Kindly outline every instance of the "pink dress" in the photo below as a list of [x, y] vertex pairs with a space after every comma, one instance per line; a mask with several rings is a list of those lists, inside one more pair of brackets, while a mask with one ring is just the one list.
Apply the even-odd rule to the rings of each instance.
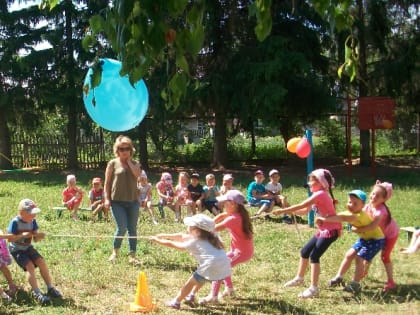
[[[315, 192], [314, 192], [312, 196], [315, 200], [314, 204], [316, 208], [316, 214], [322, 217], [335, 216], [336, 212], [333, 201], [329, 194], [324, 190], [320, 190]], [[317, 238], [320, 237], [328, 238], [332, 237], [336, 237], [340, 235], [342, 228], [342, 224], [339, 222], [322, 222], [318, 227], [317, 231], [315, 235]]]

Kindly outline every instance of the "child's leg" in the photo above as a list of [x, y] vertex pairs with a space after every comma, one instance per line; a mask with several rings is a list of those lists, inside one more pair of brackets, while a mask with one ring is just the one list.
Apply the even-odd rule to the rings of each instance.
[[398, 239], [398, 235], [397, 237], [391, 238], [386, 238], [385, 241], [385, 245], [382, 251], [381, 258], [384, 264], [387, 275], [387, 282], [396, 285], [394, 284], [393, 275], [393, 267], [391, 259], [391, 253]]
[[344, 258], [341, 263], [336, 276], [342, 278], [346, 273], [350, 267], [353, 260], [356, 256], [356, 250], [352, 248], [346, 252], [346, 253]]
[[35, 263], [38, 267], [41, 275], [44, 281], [48, 288], [52, 287], [52, 282], [48, 267], [47, 266], [45, 260], [41, 257], [40, 257], [35, 260]]
[[25, 265], [26, 273], [26, 277], [33, 291], [35, 291], [39, 290], [38, 283], [35, 274], [35, 267], [32, 261], [30, 261]]
[[355, 263], [355, 272], [353, 277], [353, 281], [358, 283], [362, 279], [364, 271], [364, 262], [367, 261], [362, 258], [363, 257], [356, 256]]
[[195, 280], [194, 275], [192, 275], [180, 290], [177, 295], [176, 294], [175, 300], [177, 303], [181, 303], [181, 302], [188, 294], [194, 290], [196, 292], [198, 292], [201, 287], [202, 287], [204, 283], [205, 282], [201, 283]]
[[13, 280], [12, 275], [8, 267], [6, 266], [8, 265], [4, 265], [1, 267], [1, 271], [3, 274], [8, 283], [9, 287], [12, 285], [14, 285], [14, 281]]
[[320, 272], [320, 259], [321, 257], [329, 247], [337, 238], [338, 237], [322, 238], [324, 237], [316, 238], [315, 245], [313, 249], [310, 254], [311, 268], [311, 287], [318, 287], [319, 276]]

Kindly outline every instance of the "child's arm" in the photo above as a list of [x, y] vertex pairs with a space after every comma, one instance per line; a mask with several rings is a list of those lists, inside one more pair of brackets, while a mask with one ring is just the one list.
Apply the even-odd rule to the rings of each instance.
[[358, 219], [352, 214], [348, 213], [340, 213], [338, 214], [333, 216], [325, 217], [318, 217], [317, 216], [316, 221], [325, 222], [336, 222], [340, 223], [341, 222], [345, 222], [352, 223]]
[[45, 233], [41, 232], [39, 232], [36, 230], [32, 232], [32, 237], [35, 242], [41, 241], [41, 240], [45, 238]]
[[229, 214], [225, 212], [221, 213], [216, 216], [215, 215], [214, 221], [216, 224], [219, 223], [225, 219]]
[[167, 239], [175, 241], [180, 241], [178, 242], [185, 241], [186, 239], [190, 239], [192, 237], [188, 234], [182, 233], [169, 233], [171, 234], [164, 233], [161, 233], [156, 235], [156, 237], [160, 239]]
[[381, 219], [381, 215], [377, 216], [376, 216], [373, 221], [369, 224], [365, 226], [361, 227], [358, 227], [352, 226], [352, 231], [356, 233], [361, 233], [369, 231], [376, 228], [378, 226]]
[[310, 207], [314, 202], [315, 197], [313, 194], [312, 196], [308, 198], [304, 201], [296, 205], [281, 209], [277, 209], [270, 212], [274, 215], [286, 214], [300, 211], [299, 212], [298, 214], [305, 214], [309, 211]]
[[191, 236], [183, 233], [178, 233], [174, 234], [157, 234], [159, 235], [148, 237], [151, 241], [167, 247], [174, 248], [180, 250], [185, 250], [183, 243], [187, 240], [191, 239]]

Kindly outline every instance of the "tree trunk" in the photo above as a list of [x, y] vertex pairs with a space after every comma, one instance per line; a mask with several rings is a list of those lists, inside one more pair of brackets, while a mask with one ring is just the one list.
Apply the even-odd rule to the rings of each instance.
[[[367, 54], [365, 24], [365, 18], [363, 2], [362, 0], [357, 0], [358, 10], [358, 17], [359, 23], [356, 23], [357, 27], [357, 34], [359, 42], [359, 63], [358, 68], [360, 77], [359, 84], [359, 97], [363, 97], [368, 96], [368, 89], [364, 82], [368, 82], [367, 69]], [[370, 166], [371, 159], [370, 150], [370, 130], [360, 130], [360, 166]]]
[[146, 118], [144, 118], [141, 122], [138, 127], [139, 135], [139, 147], [140, 163], [142, 164], [142, 168], [145, 170], [149, 170], [148, 159], [147, 138], [147, 125], [148, 123]]
[[213, 158], [211, 166], [218, 169], [223, 170], [227, 164], [227, 140], [226, 119], [226, 115], [224, 109], [219, 106], [215, 106], [215, 118], [214, 139]]
[[11, 144], [10, 133], [7, 124], [6, 120], [5, 109], [4, 108], [0, 108], [0, 169], [9, 169], [13, 168], [13, 164], [11, 160]]
[[[71, 169], [78, 169], [77, 152], [77, 105], [78, 99], [72, 92], [64, 98], [67, 102], [68, 110], [68, 123], [67, 127], [69, 144], [67, 167]], [[73, 69], [75, 69], [73, 57], [73, 41], [72, 18], [72, 0], [66, 0], [65, 5], [65, 38], [67, 66], [66, 76], [67, 80], [68, 91], [73, 91], [75, 84], [73, 73]]]

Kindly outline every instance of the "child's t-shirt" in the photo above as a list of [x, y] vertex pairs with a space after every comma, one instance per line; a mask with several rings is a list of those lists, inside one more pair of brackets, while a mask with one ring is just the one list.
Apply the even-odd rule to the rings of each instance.
[[178, 184], [175, 189], [175, 193], [179, 200], [186, 201], [189, 195], [188, 186], [182, 186]]
[[103, 200], [104, 196], [104, 190], [102, 188], [98, 190], [97, 190], [93, 188], [89, 192], [89, 196], [90, 202], [91, 204], [99, 200]]
[[72, 198], [78, 194], [79, 195], [78, 198], [80, 201], [82, 198], [82, 196], [80, 190], [74, 187], [67, 187], [62, 191], [63, 202], [67, 202], [68, 201]]
[[[365, 211], [361, 211], [357, 213], [351, 213], [353, 212], [346, 210], [348, 211], [341, 212], [344, 214], [348, 216], [352, 215], [356, 217], [355, 221], [351, 222], [352, 225], [356, 227], [363, 227], [368, 225], [374, 221], [370, 218], [370, 217]], [[359, 237], [365, 240], [380, 239], [384, 238], [384, 234], [379, 226], [375, 227], [377, 228], [364, 232], [356, 233], [360, 236]]]
[[249, 239], [245, 234], [242, 229], [242, 216], [238, 213], [233, 213], [228, 216], [221, 222], [218, 225], [222, 226], [229, 230], [231, 239], [231, 247], [232, 251], [238, 250], [244, 255], [249, 255], [252, 257], [254, 250], [253, 235]]
[[140, 202], [144, 202], [146, 199], [150, 190], [152, 189], [152, 185], [149, 183], [148, 183], [144, 186], [140, 184], [138, 185], [139, 195], [139, 200]]
[[189, 184], [187, 188], [190, 193], [191, 197], [191, 198], [193, 201], [197, 201], [201, 196], [203, 193], [204, 192], [203, 187], [201, 184], [196, 184], [198, 185], [194, 186], [191, 184]]
[[[312, 196], [314, 199], [315, 211], [316, 211], [315, 215], [319, 215], [322, 217], [335, 216], [336, 212], [333, 201], [329, 194], [324, 190], [320, 190], [313, 193]], [[342, 228], [342, 224], [338, 222], [322, 222], [322, 225], [318, 224], [318, 229], [316, 233], [316, 237], [325, 237], [323, 238], [337, 237], [341, 232]]]
[[193, 238], [189, 241], [183, 243], [183, 247], [198, 261], [198, 267], [196, 271], [199, 275], [210, 281], [221, 280], [225, 278], [231, 274], [231, 267], [230, 260], [227, 258], [226, 253], [223, 249], [219, 249], [215, 247], [207, 241], [199, 239]]
[[269, 191], [273, 193], [274, 194], [280, 194], [282, 191], [282, 185], [280, 183], [276, 183], [276, 184], [270, 181], [266, 186], [266, 191]]
[[386, 205], [382, 205], [375, 209], [369, 205], [365, 206], [365, 210], [373, 220], [378, 216], [382, 216], [382, 217], [379, 223], [379, 226], [383, 232], [386, 238], [394, 238], [398, 236], [399, 232], [399, 228], [395, 220], [392, 218], [388, 225], [387, 224], [388, 212], [385, 206]]
[[207, 201], [217, 201], [216, 196], [219, 192], [219, 190], [217, 186], [213, 186], [213, 189], [210, 189], [206, 184], [203, 188], [203, 192], [205, 193], [207, 197], [204, 199]]
[[167, 196], [168, 197], [174, 197], [174, 193], [173, 186], [170, 184], [168, 184], [163, 181], [159, 181], [156, 185], [157, 190], [162, 194]]
[[[28, 223], [23, 221], [20, 216], [17, 216], [11, 220], [8, 227], [8, 233], [15, 234], [15, 235], [20, 234], [24, 232], [33, 232], [38, 230], [38, 226], [35, 219]], [[28, 238], [22, 238], [13, 242], [10, 242], [9, 245], [10, 252], [13, 253], [19, 251], [23, 251], [27, 249], [31, 246], [32, 236]]]
[[255, 191], [260, 194], [266, 192], [266, 188], [265, 188], [264, 184], [259, 184], [255, 181], [254, 181], [250, 183], [247, 190], [247, 197], [248, 201], [255, 199], [252, 195], [252, 191], [256, 190]]

